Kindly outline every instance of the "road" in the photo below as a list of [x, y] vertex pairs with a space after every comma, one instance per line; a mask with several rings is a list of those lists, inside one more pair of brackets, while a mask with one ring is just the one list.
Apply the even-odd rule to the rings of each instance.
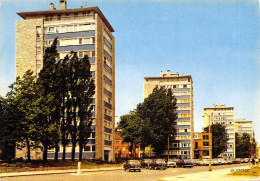
[[[206, 171], [208, 170], [208, 166], [195, 166], [197, 167], [189, 168], [169, 168], [165, 170], [148, 170], [144, 169], [143, 168], [141, 172], [126, 172], [122, 170], [109, 171], [91, 172], [84, 172], [83, 175], [69, 174], [59, 174], [45, 175], [27, 176], [11, 177], [1, 178], [1, 181], [14, 181], [12, 180], [19, 181], [55, 181], [91, 181], [157, 181], [162, 178], [165, 177], [177, 176], [178, 175]], [[212, 169], [216, 169], [231, 168], [239, 166], [245, 166], [249, 164], [245, 163], [242, 163], [244, 164], [225, 165], [219, 166], [213, 166]]]

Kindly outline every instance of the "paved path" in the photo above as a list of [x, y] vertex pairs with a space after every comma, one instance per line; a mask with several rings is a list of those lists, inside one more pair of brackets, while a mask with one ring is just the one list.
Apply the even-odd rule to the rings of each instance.
[[227, 174], [234, 172], [235, 171], [240, 171], [250, 168], [247, 166], [238, 166], [231, 169], [229, 168], [222, 169], [210, 171], [205, 171], [198, 173], [196, 173], [184, 174], [172, 177], [165, 177], [159, 180], [162, 181], [184, 181], [188, 180], [197, 181], [238, 181], [258, 181], [260, 180], [260, 176], [258, 177], [237, 176], [231, 176]]

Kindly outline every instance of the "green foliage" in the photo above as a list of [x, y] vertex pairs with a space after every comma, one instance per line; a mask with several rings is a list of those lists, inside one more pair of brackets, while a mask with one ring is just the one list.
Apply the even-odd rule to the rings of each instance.
[[56, 51], [57, 37], [51, 46], [46, 49], [43, 61], [43, 67], [40, 72], [37, 79], [29, 69], [21, 78], [17, 77], [16, 81], [9, 86], [11, 89], [5, 98], [0, 97], [0, 147], [3, 152], [2, 157], [3, 161], [14, 158], [15, 145], [16, 143], [18, 150], [26, 146], [28, 151], [28, 159], [30, 159], [30, 146], [41, 147], [43, 151], [43, 160], [47, 162], [47, 150], [54, 147], [58, 148], [58, 144], [61, 139], [64, 148], [63, 153], [65, 160], [65, 148], [68, 143], [68, 139], [71, 138], [73, 145], [72, 156], [74, 159], [76, 143], [79, 143], [80, 149], [80, 159], [82, 159], [82, 151], [84, 146], [87, 142], [91, 132], [93, 103], [93, 96], [95, 93], [95, 85], [90, 70], [90, 63], [87, 56], [79, 60], [75, 53], [73, 56], [67, 56], [62, 60], [57, 61], [57, 49]]
[[7, 99], [4, 98], [0, 96], [0, 148], [2, 151], [1, 157], [0, 159], [5, 160], [10, 160], [13, 158], [14, 158], [15, 151], [16, 133], [17, 130], [15, 125], [16, 125], [14, 117], [13, 119], [13, 114], [11, 114], [10, 107], [10, 106], [8, 103]]
[[[226, 150], [227, 146], [228, 137], [225, 126], [221, 124], [217, 123], [211, 125], [212, 141], [212, 155], [213, 157], [217, 157], [220, 154]], [[203, 131], [207, 132], [209, 131], [209, 127], [207, 127], [203, 129], [205, 130]]]
[[144, 153], [146, 157], [154, 157], [155, 155], [154, 148], [150, 147], [152, 146], [150, 145], [146, 147], [145, 146], [145, 150]]
[[249, 158], [250, 156], [250, 144], [251, 146], [250, 139], [250, 135], [246, 133], [244, 133], [241, 135], [240, 135], [237, 133], [235, 133], [235, 144], [236, 154], [236, 158]]
[[176, 108], [176, 98], [172, 94], [171, 89], [168, 90], [155, 88], [152, 93], [145, 99], [143, 103], [138, 104], [136, 109], [127, 115], [121, 116], [121, 121], [119, 126], [122, 130], [122, 136], [125, 142], [132, 142], [140, 144], [143, 149], [149, 145], [154, 148], [156, 155], [161, 155], [167, 146], [167, 140], [168, 136], [175, 134], [174, 123], [177, 118]]

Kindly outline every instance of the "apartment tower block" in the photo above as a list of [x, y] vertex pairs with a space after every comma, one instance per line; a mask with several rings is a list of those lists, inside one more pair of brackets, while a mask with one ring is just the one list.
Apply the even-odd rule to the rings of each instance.
[[[171, 142], [169, 156], [172, 158], [193, 158], [194, 153], [193, 140], [194, 125], [193, 116], [193, 90], [192, 79], [191, 75], [179, 76], [179, 73], [172, 74], [168, 69], [166, 75], [161, 72], [160, 77], [144, 77], [145, 81], [143, 85], [143, 95], [144, 99], [148, 97], [152, 92], [155, 87], [167, 89], [171, 89], [173, 93], [177, 100], [177, 109], [178, 117], [176, 121], [175, 130], [176, 128], [176, 133], [173, 144]], [[164, 152], [167, 154], [167, 151]]]
[[[219, 123], [224, 125], [226, 129], [227, 134], [229, 139], [228, 140], [225, 151], [221, 154], [221, 156], [227, 159], [231, 158], [235, 158], [235, 129], [234, 125], [235, 119], [234, 107], [227, 107], [224, 105], [219, 105], [221, 104], [216, 105], [214, 104], [212, 108], [204, 108], [204, 120], [204, 127], [207, 127], [209, 124], [209, 120], [211, 125], [214, 124]], [[205, 115], [209, 115], [207, 116], [205, 116]]]
[[[72, 9], [67, 9], [67, 4], [66, 0], [60, 0], [58, 11], [52, 2], [49, 6], [49, 10], [40, 11], [22, 12], [16, 13], [24, 19], [16, 21], [16, 76], [22, 76], [29, 68], [38, 75], [43, 65], [43, 57], [45, 48], [50, 46], [55, 38], [58, 37], [57, 49], [59, 58], [63, 58], [72, 51], [77, 54], [79, 58], [83, 58], [85, 54], [88, 55], [91, 65], [92, 74], [95, 80], [96, 89], [95, 100], [95, 109], [93, 126], [92, 127], [93, 131], [89, 141], [84, 150], [83, 157], [88, 158], [101, 158], [109, 161], [114, 160], [114, 137], [115, 131], [114, 127], [115, 107], [115, 41], [112, 34], [114, 30], [108, 21], [98, 7], [83, 7]], [[54, 153], [50, 150], [47, 157], [52, 158]], [[76, 147], [76, 158], [78, 155], [78, 150]], [[71, 148], [68, 148], [67, 152], [71, 152]]]

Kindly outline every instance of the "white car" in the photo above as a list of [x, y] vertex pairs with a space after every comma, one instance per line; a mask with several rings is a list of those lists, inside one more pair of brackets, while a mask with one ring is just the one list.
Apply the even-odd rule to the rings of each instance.
[[177, 166], [175, 161], [171, 160], [170, 159], [167, 163], [167, 167], [169, 168], [170, 167], [176, 168]]

